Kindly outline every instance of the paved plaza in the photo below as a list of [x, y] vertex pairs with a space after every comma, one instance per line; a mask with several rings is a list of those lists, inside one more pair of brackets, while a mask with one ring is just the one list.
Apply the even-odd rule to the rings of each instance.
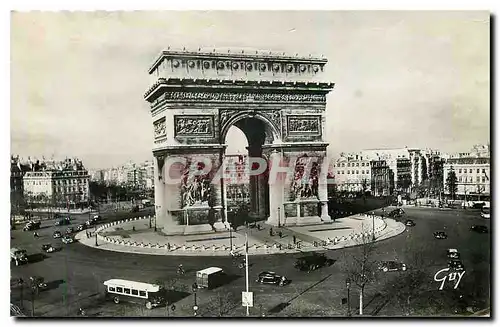
[[[314, 225], [309, 226], [277, 227], [267, 225], [262, 223], [256, 226], [241, 227], [235, 231], [226, 230], [214, 233], [180, 236], [167, 236], [159, 232], [155, 232], [148, 217], [138, 218], [100, 226], [98, 230], [98, 249], [123, 252], [163, 255], [203, 255], [210, 256], [227, 255], [233, 246], [233, 252], [244, 252], [245, 235], [248, 235], [249, 255], [292, 253], [322, 249], [336, 249], [358, 245], [362, 241], [363, 235], [367, 239], [372, 237], [374, 231], [377, 241], [389, 238], [404, 232], [405, 228], [404, 224], [393, 220], [364, 214], [359, 214], [338, 219], [330, 224]], [[77, 234], [76, 238], [84, 245], [95, 247], [95, 237], [89, 236], [85, 230]]]

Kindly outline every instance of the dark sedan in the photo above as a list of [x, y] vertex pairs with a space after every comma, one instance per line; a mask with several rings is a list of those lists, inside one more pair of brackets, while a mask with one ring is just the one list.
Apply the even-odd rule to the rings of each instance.
[[258, 275], [258, 279], [255, 281], [262, 284], [270, 284], [274, 285], [283, 286], [289, 283], [289, 280], [284, 276], [277, 275], [275, 272], [262, 272]]
[[472, 227], [471, 225], [471, 230], [479, 233], [488, 233], [488, 227], [483, 225], [473, 225]]
[[447, 238], [447, 234], [443, 231], [436, 231], [438, 232], [434, 232], [433, 234], [436, 239], [445, 239]]
[[462, 271], [464, 270], [464, 266], [462, 262], [459, 260], [452, 260], [448, 262], [448, 267], [454, 270], [458, 271]]
[[395, 271], [406, 271], [407, 268], [405, 264], [394, 261], [385, 261], [380, 263], [378, 269], [384, 271], [384, 272]]
[[416, 225], [414, 221], [412, 220], [406, 220], [405, 225], [411, 227], [412, 227]]

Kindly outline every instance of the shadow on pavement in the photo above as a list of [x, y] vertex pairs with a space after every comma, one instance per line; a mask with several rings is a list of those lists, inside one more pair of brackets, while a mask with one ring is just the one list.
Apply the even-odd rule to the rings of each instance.
[[47, 285], [47, 290], [55, 289], [59, 287], [59, 285], [60, 285], [66, 282], [63, 280], [55, 280], [46, 283]]
[[214, 290], [225, 285], [229, 284], [238, 279], [242, 277], [241, 275], [231, 274], [225, 274], [224, 277], [219, 280], [219, 283], [214, 285], [210, 288], [208, 289]]
[[174, 290], [166, 290], [165, 297], [168, 304], [170, 305], [179, 301], [191, 295], [190, 293], [182, 291]]
[[49, 257], [43, 253], [34, 253], [36, 254], [31, 254], [27, 256], [28, 258], [28, 262], [31, 263], [35, 263], [40, 262]]
[[274, 307], [269, 310], [268, 309], [268, 313], [273, 314], [281, 312], [283, 310], [291, 304], [290, 302], [284, 302], [286, 303], [281, 303]]

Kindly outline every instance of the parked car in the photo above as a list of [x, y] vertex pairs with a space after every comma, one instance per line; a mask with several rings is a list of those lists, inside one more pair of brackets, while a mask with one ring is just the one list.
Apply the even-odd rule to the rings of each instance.
[[52, 253], [57, 251], [58, 249], [53, 246], [50, 244], [44, 244], [43, 246], [42, 244], [42, 249], [47, 253]]
[[458, 259], [460, 258], [460, 254], [457, 249], [448, 249], [447, 252], [447, 257], [451, 259]]
[[274, 285], [283, 286], [289, 283], [290, 281], [284, 276], [277, 275], [275, 272], [261, 272], [258, 276], [257, 280], [255, 281], [261, 284], [270, 284]]
[[39, 276], [32, 276], [28, 279], [30, 279], [30, 283], [33, 291], [36, 293], [43, 291], [47, 289], [47, 285], [44, 281], [44, 278]]
[[72, 236], [68, 235], [67, 235], [63, 237], [62, 238], [62, 242], [65, 244], [70, 244], [74, 242], [74, 238]]
[[483, 225], [474, 225], [469, 228], [473, 231], [480, 233], [488, 233], [488, 227]]
[[87, 224], [79, 224], [77, 227], [77, 231], [81, 231], [85, 230], [87, 226], [85, 225]]
[[394, 261], [384, 261], [380, 263], [378, 269], [384, 271], [384, 272], [393, 271], [406, 271], [407, 268], [405, 264], [403, 263], [398, 262]]
[[314, 254], [304, 256], [297, 259], [294, 265], [296, 268], [302, 271], [307, 271], [309, 272], [318, 269], [318, 268], [331, 265], [335, 261], [326, 257], [325, 253], [312, 253]]
[[23, 231], [30, 231], [40, 229], [41, 225], [41, 222], [39, 221], [30, 221], [24, 226]]
[[399, 208], [397, 209], [395, 209], [390, 212], [389, 211], [388, 217], [397, 218], [401, 218], [404, 213], [403, 209]]
[[406, 220], [405, 225], [411, 227], [412, 227], [416, 225], [414, 221], [412, 220]]
[[443, 231], [437, 231], [433, 233], [434, 237], [437, 239], [445, 239], [447, 238], [447, 234]]
[[455, 259], [448, 262], [448, 267], [457, 271], [462, 271], [464, 270], [464, 266], [462, 262], [459, 260]]
[[21, 264], [28, 263], [27, 251], [23, 249], [19, 248], [11, 248], [10, 253], [11, 261], [14, 261], [16, 265], [17, 266], [19, 266]]
[[134, 212], [139, 212], [139, 206], [137, 205], [133, 207], [132, 206], [131, 212], [136, 213]]
[[59, 231], [54, 231], [53, 236], [54, 239], [59, 238], [63, 237], [62, 236], [61, 232]]

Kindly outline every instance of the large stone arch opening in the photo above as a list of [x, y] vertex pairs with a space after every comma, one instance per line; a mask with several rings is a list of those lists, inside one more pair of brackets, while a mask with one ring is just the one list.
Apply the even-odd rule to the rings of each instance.
[[[150, 103], [153, 127], [153, 153], [155, 157], [155, 199], [157, 224], [165, 234], [183, 234], [219, 231], [227, 228], [224, 199], [224, 181], [218, 173], [223, 167], [226, 146], [225, 139], [230, 126], [235, 126], [244, 133], [248, 141], [248, 157], [264, 158], [269, 169], [271, 162], [286, 167], [280, 178], [274, 178], [271, 169], [267, 173], [251, 176], [252, 200], [252, 214], [272, 225], [318, 224], [332, 221], [328, 215], [327, 200], [326, 173], [320, 174], [322, 165], [325, 161], [327, 144], [323, 139], [326, 127], [325, 107], [327, 94], [333, 87], [333, 83], [318, 82], [318, 78], [323, 71], [327, 59], [258, 53], [254, 54], [176, 51], [163, 51], [148, 72], [155, 81], [144, 97]], [[172, 172], [177, 178], [172, 182]], [[183, 163], [171, 164], [176, 160]], [[312, 166], [308, 162], [314, 158]]]
[[[245, 111], [232, 117], [221, 130], [221, 137], [220, 141], [223, 145], [227, 143], [227, 133], [232, 126], [236, 127], [245, 135], [248, 145], [246, 148], [248, 161], [253, 163], [255, 158], [262, 158], [267, 161], [269, 159], [264, 150], [269, 145], [281, 143], [279, 132], [277, 128], [269, 119], [255, 111]], [[250, 200], [249, 213], [252, 220], [261, 220], [269, 217], [269, 195], [268, 176], [267, 171], [253, 176], [250, 170], [258, 167], [248, 167]], [[227, 196], [226, 184], [223, 185], [223, 196]]]

